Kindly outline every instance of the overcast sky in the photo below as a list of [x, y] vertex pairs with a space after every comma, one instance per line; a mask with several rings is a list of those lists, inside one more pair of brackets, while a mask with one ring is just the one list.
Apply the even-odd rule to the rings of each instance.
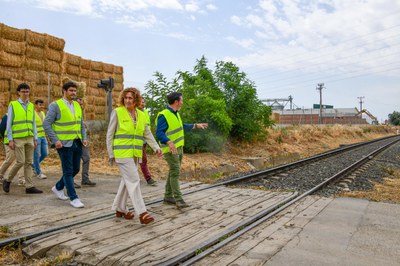
[[134, 86], [144, 90], [144, 84], [153, 77], [154, 71], [161, 71], [170, 81], [178, 70], [191, 71], [196, 62], [203, 54], [208, 60], [211, 69], [217, 60], [232, 61], [255, 82], [259, 98], [286, 98], [291, 95], [296, 106], [300, 108], [311, 108], [314, 103], [319, 103], [319, 93], [316, 89], [318, 83], [324, 83], [326, 87], [322, 91], [323, 103], [345, 108], [361, 106], [358, 97], [362, 97], [363, 106], [382, 121], [393, 111], [400, 111], [400, 0], [260, 0], [239, 1], [235, 0], [99, 0], [0, 0], [0, 22], [19, 28], [26, 28], [63, 38], [66, 42], [65, 51], [89, 59], [124, 66], [125, 86]]

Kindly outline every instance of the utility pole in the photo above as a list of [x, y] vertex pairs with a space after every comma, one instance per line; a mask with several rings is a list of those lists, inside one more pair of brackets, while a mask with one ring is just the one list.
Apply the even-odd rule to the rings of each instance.
[[366, 97], [362, 96], [361, 97], [357, 97], [360, 101], [359, 100], [360, 106], [360, 113], [363, 109], [362, 108], [363, 101], [361, 100]]
[[317, 87], [316, 89], [319, 90], [320, 96], [320, 110], [318, 123], [321, 124], [322, 124], [322, 90], [324, 87], [324, 83], [319, 83], [318, 82]]

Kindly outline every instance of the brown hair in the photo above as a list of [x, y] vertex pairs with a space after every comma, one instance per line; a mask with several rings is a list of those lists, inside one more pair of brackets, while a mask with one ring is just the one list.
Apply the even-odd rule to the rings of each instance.
[[138, 89], [131, 87], [127, 88], [126, 88], [123, 90], [121, 92], [118, 99], [118, 106], [124, 106], [124, 99], [127, 93], [131, 92], [134, 99], [135, 104], [135, 108], [140, 106], [141, 102], [141, 97], [140, 92]]

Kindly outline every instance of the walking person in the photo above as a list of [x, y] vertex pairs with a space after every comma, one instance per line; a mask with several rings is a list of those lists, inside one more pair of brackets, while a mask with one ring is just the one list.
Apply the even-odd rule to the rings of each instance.
[[[81, 185], [86, 186], [96, 186], [96, 183], [91, 181], [89, 177], [90, 159], [90, 150], [89, 145], [87, 146], [82, 146], [82, 174]], [[74, 99], [74, 100], [78, 102], [81, 107], [83, 111], [83, 118], [84, 116], [84, 104], [83, 99], [82, 99], [78, 97]], [[84, 121], [84, 126], [85, 128], [88, 141], [89, 141], [90, 132], [89, 132], [86, 124]], [[74, 182], [74, 186], [75, 188], [79, 188], [82, 187], [78, 184]]]
[[175, 204], [179, 209], [190, 206], [183, 200], [180, 188], [179, 181], [181, 164], [183, 156], [184, 136], [184, 131], [188, 131], [196, 128], [201, 129], [205, 129], [208, 127], [208, 123], [188, 124], [183, 123], [178, 112], [182, 108], [183, 100], [182, 93], [176, 92], [172, 92], [167, 96], [168, 102], [168, 106], [157, 115], [156, 124], [157, 125], [156, 132], [156, 136], [161, 144], [162, 151], [169, 167], [169, 171], [166, 183], [164, 197], [164, 203], [169, 204]]
[[[6, 130], [8, 114], [7, 112], [2, 118], [0, 124], [0, 136], [2, 139], [4, 149], [5, 153], [5, 159], [3, 162], [0, 167], [0, 183], [2, 183], [4, 178], [5, 173], [15, 160], [15, 151], [9, 148], [9, 142], [7, 137], [6, 136]], [[19, 178], [18, 186], [25, 186], [25, 179], [24, 175], [20, 172], [24, 170], [21, 168], [18, 173], [18, 180]]]
[[34, 173], [39, 179], [45, 179], [48, 177], [42, 173], [40, 165], [43, 160], [47, 157], [48, 153], [48, 144], [45, 132], [43, 126], [43, 121], [45, 117], [44, 108], [44, 101], [41, 99], [37, 99], [34, 106], [35, 110], [35, 114], [37, 131], [38, 140], [37, 141], [37, 145], [34, 151], [34, 155], [32, 167], [33, 167]]
[[[77, 84], [70, 81], [65, 83], [62, 88], [63, 94], [62, 98], [50, 104], [43, 125], [45, 132], [49, 137], [52, 144], [53, 142], [60, 158], [62, 167], [62, 176], [52, 189], [53, 193], [61, 200], [70, 200], [70, 204], [76, 208], [82, 208], [84, 205], [79, 198], [75, 191], [73, 178], [80, 171], [80, 162], [82, 154], [82, 145], [87, 147], [88, 143], [85, 132], [82, 110], [79, 104], [73, 100], [76, 96]], [[68, 197], [64, 195], [64, 187], [66, 188]]]
[[[153, 179], [147, 165], [147, 156], [146, 151], [147, 143], [148, 142], [144, 141], [142, 151], [143, 151], [142, 158], [140, 164], [141, 170], [148, 185], [152, 186], [156, 186], [157, 182]], [[150, 117], [147, 109], [145, 109], [145, 100], [142, 96], [141, 101], [141, 103], [139, 108], [144, 114], [146, 119], [146, 123], [149, 129], [150, 130], [151, 130], [150, 119]]]
[[128, 195], [131, 199], [136, 213], [139, 214], [139, 219], [141, 224], [147, 224], [155, 220], [147, 212], [141, 193], [139, 176], [137, 167], [138, 161], [142, 156], [142, 152], [143, 140], [146, 140], [152, 149], [161, 157], [162, 152], [147, 125], [144, 113], [138, 109], [141, 99], [140, 92], [135, 88], [127, 88], [120, 92], [118, 103], [118, 107], [113, 110], [111, 114], [107, 134], [107, 148], [111, 164], [115, 160], [122, 176], [118, 191], [112, 206], [112, 210], [116, 211], [116, 216], [131, 220], [134, 216], [133, 212], [129, 212], [127, 205]]
[[22, 166], [24, 170], [25, 182], [25, 192], [28, 194], [35, 194], [42, 193], [42, 191], [35, 187], [32, 178], [32, 172], [33, 154], [37, 144], [37, 135], [35, 114], [34, 109], [34, 105], [29, 101], [30, 87], [27, 83], [20, 83], [17, 88], [17, 92], [19, 96], [18, 100], [9, 102], [6, 132], [6, 142], [8, 142], [8, 147], [15, 152], [16, 162], [11, 169], [8, 177], [3, 179], [3, 189], [7, 194], [10, 190], [10, 184]]

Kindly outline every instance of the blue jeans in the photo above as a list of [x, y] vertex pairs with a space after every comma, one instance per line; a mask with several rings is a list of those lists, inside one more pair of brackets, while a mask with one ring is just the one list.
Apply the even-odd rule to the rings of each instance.
[[55, 186], [57, 190], [63, 190], [65, 186], [67, 191], [67, 195], [68, 195], [71, 201], [72, 201], [78, 197], [75, 190], [74, 186], [74, 182], [73, 178], [80, 170], [80, 162], [82, 154], [82, 142], [76, 139], [71, 147], [64, 147], [60, 149], [57, 149], [57, 151], [61, 160], [63, 175], [60, 179]]
[[34, 151], [34, 157], [32, 166], [35, 170], [36, 175], [41, 173], [40, 163], [47, 157], [48, 153], [48, 144], [47, 140], [45, 136], [41, 137], [38, 137], [37, 144], [37, 146]]

